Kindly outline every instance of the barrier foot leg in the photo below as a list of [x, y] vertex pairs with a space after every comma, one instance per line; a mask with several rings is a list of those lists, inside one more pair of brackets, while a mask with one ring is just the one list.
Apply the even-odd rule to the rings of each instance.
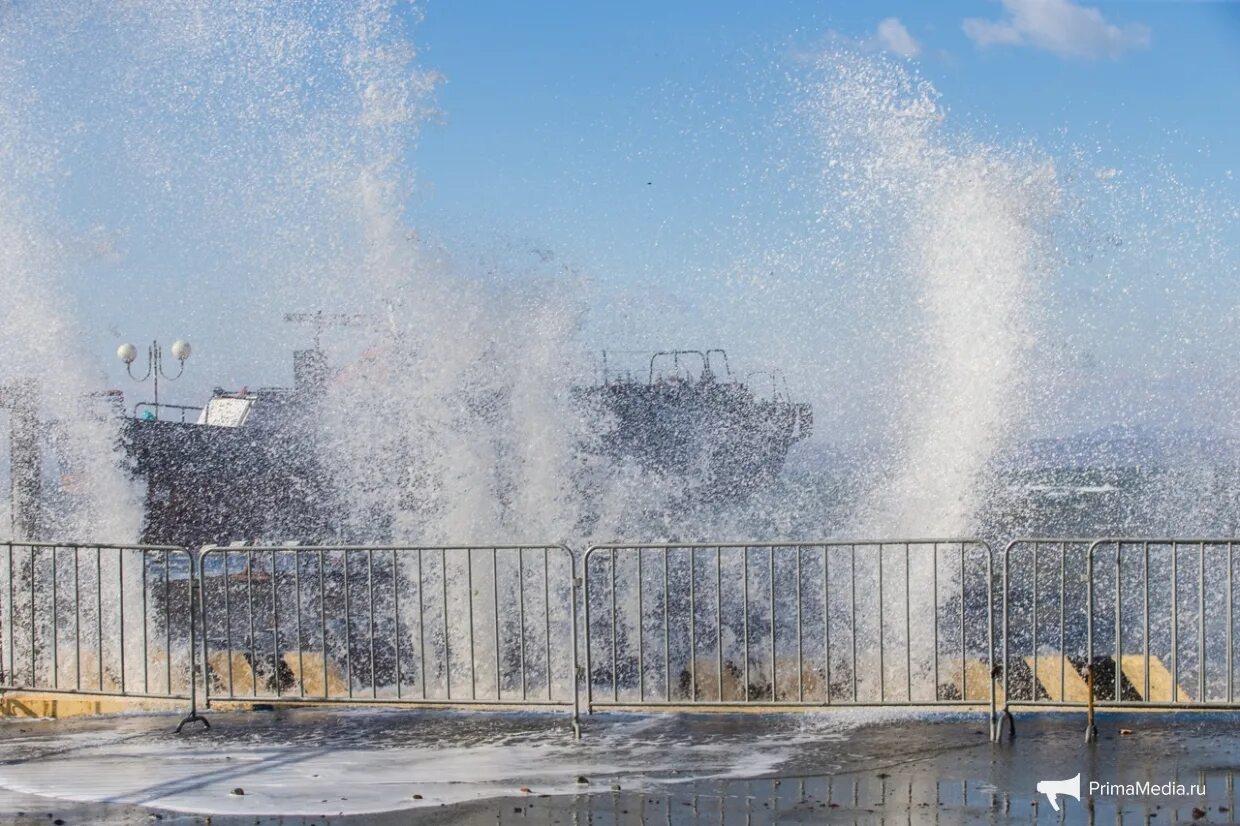
[[1016, 735], [1016, 729], [1013, 715], [1008, 708], [1003, 710], [1003, 717], [1007, 720], [1009, 739], [1013, 739]]
[[572, 725], [574, 737], [574, 740], [581, 740], [581, 729], [580, 720], [578, 717], [574, 717], [572, 721]]
[[175, 731], [179, 735], [186, 725], [193, 722], [201, 722], [206, 729], [210, 729], [209, 721], [204, 716], [194, 711], [180, 721]]
[[[1097, 738], [1097, 729], [1095, 723], [1095, 681], [1094, 666], [1091, 659], [1087, 672], [1087, 686], [1088, 694], [1087, 717], [1086, 742], [1089, 743], [1096, 742]], [[1119, 665], [1117, 661], [1115, 668], [1119, 670]]]

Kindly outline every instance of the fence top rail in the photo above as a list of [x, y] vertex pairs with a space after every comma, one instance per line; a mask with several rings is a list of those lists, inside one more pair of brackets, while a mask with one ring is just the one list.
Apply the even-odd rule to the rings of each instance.
[[147, 551], [162, 551], [190, 553], [185, 547], [169, 545], [148, 545], [133, 543], [87, 543], [21, 540], [0, 540], [0, 547], [25, 548], [122, 550]]
[[488, 543], [486, 544], [448, 544], [406, 545], [396, 544], [374, 545], [328, 544], [321, 545], [305, 544], [281, 545], [206, 545], [201, 548], [201, 554], [232, 552], [284, 552], [397, 551], [443, 551], [504, 550], [561, 550], [571, 554], [571, 550], [563, 543], [530, 544], [514, 543]]
[[877, 547], [913, 545], [971, 545], [986, 548], [990, 547], [985, 541], [974, 538], [896, 538], [892, 539], [844, 539], [769, 541], [746, 541], [742, 540], [709, 542], [622, 543], [618, 542], [594, 544], [587, 549], [587, 556], [591, 551], [653, 549], [768, 548], [853, 547]]
[[1097, 546], [1105, 544], [1117, 544], [1184, 545], [1231, 545], [1240, 544], [1240, 537], [1145, 537], [1116, 536], [1092, 539], [1092, 545]]

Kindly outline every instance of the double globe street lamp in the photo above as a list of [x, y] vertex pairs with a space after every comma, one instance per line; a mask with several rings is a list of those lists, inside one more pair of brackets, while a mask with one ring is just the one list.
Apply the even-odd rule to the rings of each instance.
[[159, 381], [161, 376], [168, 381], [175, 381], [183, 374], [186, 361], [192, 353], [192, 346], [186, 341], [178, 339], [170, 347], [171, 355], [180, 363], [176, 375], [170, 376], [163, 370], [163, 352], [159, 343], [154, 340], [148, 348], [148, 370], [144, 376], [138, 377], [133, 374], [132, 366], [138, 355], [138, 350], [133, 344], [127, 343], [120, 345], [117, 350], [117, 356], [126, 366], [127, 373], [135, 382], [142, 383], [151, 378], [154, 380], [154, 398], [155, 418], [159, 419]]

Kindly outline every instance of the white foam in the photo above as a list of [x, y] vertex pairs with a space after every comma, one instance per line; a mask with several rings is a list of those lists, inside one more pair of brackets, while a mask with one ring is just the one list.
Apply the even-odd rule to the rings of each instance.
[[[772, 773], [796, 753], [798, 744], [841, 738], [843, 727], [873, 716], [842, 714], [828, 720], [802, 720], [793, 726], [765, 726], [732, 735], [670, 733], [673, 717], [631, 718], [598, 725], [580, 741], [572, 741], [563, 726], [477, 736], [445, 737], [442, 725], [422, 737], [409, 734], [402, 743], [383, 733], [387, 714], [345, 714], [353, 723], [346, 743], [310, 742], [295, 718], [288, 720], [287, 740], [248, 733], [225, 734], [228, 721], [217, 719], [214, 733], [178, 737], [168, 733], [166, 718], [125, 719], [106, 729], [61, 733], [58, 726], [6, 741], [11, 759], [0, 765], [0, 786], [16, 792], [69, 801], [129, 804], [200, 814], [353, 814], [417, 808], [520, 795], [524, 786], [535, 796], [605, 792], [616, 782], [625, 790], [645, 790], [670, 783], [711, 778], [754, 777]], [[589, 786], [576, 782], [582, 774], [590, 780]]]

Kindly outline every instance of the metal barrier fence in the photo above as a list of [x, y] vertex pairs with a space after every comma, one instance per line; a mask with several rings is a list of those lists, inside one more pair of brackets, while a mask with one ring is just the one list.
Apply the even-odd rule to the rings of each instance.
[[1240, 709], [1236, 700], [1234, 599], [1235, 552], [1240, 539], [1017, 539], [1006, 547], [1002, 564], [1003, 594], [1002, 707], [1010, 732], [1015, 732], [1010, 709], [1024, 707], [1082, 708], [1088, 711], [1087, 738], [1095, 737], [1094, 708]]
[[[1109, 661], [1113, 667], [1094, 682], [1098, 706], [1179, 709], [1240, 708], [1236, 700], [1234, 598], [1235, 560], [1239, 539], [1182, 539], [1108, 538], [1092, 543], [1089, 558], [1090, 624], [1087, 638], [1092, 664]], [[1089, 736], [1096, 735], [1091, 715]]]
[[1236, 689], [1234, 590], [1238, 539], [1018, 539], [1005, 546], [999, 566], [986, 543], [969, 539], [832, 542], [597, 545], [580, 562], [561, 545], [408, 547], [292, 546], [208, 547], [198, 555], [177, 547], [21, 542], [0, 543], [0, 690], [188, 701], [189, 721], [201, 721], [197, 703], [370, 703], [569, 708], [576, 733], [583, 691], [587, 710], [624, 707], [754, 708], [852, 706], [990, 707], [992, 739], [1014, 709], [1043, 707], [1087, 709], [1092, 738], [1094, 708], [1240, 709]]
[[995, 722], [991, 661], [994, 644], [991, 551], [982, 541], [930, 540], [842, 542], [601, 545], [588, 549], [583, 563], [587, 712], [603, 707], [656, 706], [988, 706]]
[[1011, 733], [1015, 730], [1011, 709], [1018, 708], [1089, 706], [1088, 685], [1090, 655], [1088, 641], [1089, 615], [1088, 580], [1091, 539], [1073, 538], [1028, 538], [1011, 541], [1004, 549], [999, 572], [1001, 579], [1003, 640], [999, 661], [1001, 680], [998, 698]]
[[202, 665], [208, 706], [214, 701], [554, 706], [572, 708], [574, 729], [578, 729], [575, 564], [571, 551], [560, 545], [537, 546], [375, 547], [317, 546], [211, 547], [204, 550], [200, 566], [202, 621]]
[[0, 542], [0, 667], [0, 692], [12, 691], [189, 701], [190, 709], [177, 731], [190, 721], [206, 722], [197, 712], [197, 690], [194, 666], [197, 630], [192, 613], [194, 558], [182, 548], [132, 545], [96, 545], [31, 542]]

